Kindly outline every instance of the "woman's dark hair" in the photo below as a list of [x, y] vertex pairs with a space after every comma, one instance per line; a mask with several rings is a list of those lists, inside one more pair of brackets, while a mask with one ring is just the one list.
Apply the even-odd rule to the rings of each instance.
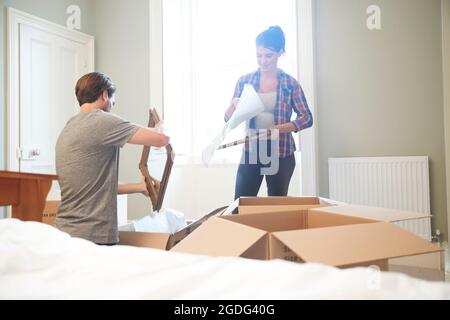
[[256, 45], [272, 50], [272, 51], [284, 53], [285, 51], [285, 36], [283, 30], [278, 26], [271, 26], [266, 30], [259, 34], [256, 39]]
[[79, 79], [76, 85], [75, 92], [78, 101], [80, 106], [86, 103], [93, 103], [100, 97], [104, 90], [107, 90], [109, 99], [115, 94], [116, 88], [114, 84], [110, 78], [104, 74], [96, 72], [94, 72], [85, 75]]

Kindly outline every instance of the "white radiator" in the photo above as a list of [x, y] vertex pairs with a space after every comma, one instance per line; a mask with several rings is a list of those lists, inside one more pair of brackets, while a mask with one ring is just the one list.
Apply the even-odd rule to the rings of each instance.
[[[329, 186], [330, 198], [336, 200], [354, 204], [381, 207], [430, 214], [429, 170], [428, 157], [398, 157], [354, 158], [329, 158]], [[401, 227], [431, 242], [431, 218], [426, 218], [395, 223]]]

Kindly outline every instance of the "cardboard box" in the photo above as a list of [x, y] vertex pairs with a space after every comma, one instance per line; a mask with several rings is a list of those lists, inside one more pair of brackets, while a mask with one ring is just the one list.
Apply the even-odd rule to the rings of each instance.
[[[58, 208], [61, 202], [60, 200], [47, 200], [42, 214], [42, 218], [41, 222], [50, 225], [54, 226], [56, 221], [56, 216]], [[127, 217], [127, 195], [117, 195], [117, 208], [118, 222], [119, 226], [126, 223]]]
[[[392, 271], [404, 273], [410, 276], [430, 281], [445, 281], [444, 253], [442, 249], [440, 252], [436, 252], [411, 256], [389, 259], [389, 270]], [[354, 205], [345, 205], [339, 206], [312, 209], [313, 212], [324, 213], [331, 213], [357, 217], [364, 217], [381, 221], [392, 223], [403, 221], [412, 220], [429, 219], [431, 215], [412, 212], [400, 211], [391, 209]]]
[[141, 247], [146, 247], [164, 250], [169, 250], [200, 226], [204, 222], [213, 217], [218, 216], [223, 214], [227, 207], [223, 207], [217, 209], [206, 215], [192, 222], [184, 228], [173, 234], [167, 233], [137, 232], [134, 229], [133, 225], [131, 224], [119, 227], [119, 245], [125, 245]]
[[366, 218], [391, 223], [410, 220], [423, 219], [427, 219], [431, 217], [431, 215], [422, 213], [395, 210], [393, 209], [373, 207], [357, 205], [339, 205], [337, 206], [331, 206], [319, 208], [312, 208], [311, 211], [318, 213], [327, 213], [336, 214], [354, 217]]
[[267, 260], [272, 259], [282, 259], [301, 263], [306, 262], [320, 263], [342, 268], [376, 265], [382, 270], [388, 270], [388, 259], [392, 258], [422, 254], [441, 251], [439, 247], [424, 240], [396, 226], [382, 220], [366, 218], [354, 208], [351, 216], [336, 210], [340, 213], [324, 212], [319, 211], [334, 209], [335, 207], [314, 209], [302, 209], [295, 211], [247, 214], [212, 218], [174, 247], [172, 251], [215, 256], [238, 256], [246, 258]]
[[341, 205], [345, 205], [345, 203], [318, 197], [242, 197], [233, 202], [227, 209], [227, 213], [248, 214], [262, 213], [301, 210], [311, 208], [318, 208], [328, 206]]
[[42, 216], [42, 223], [54, 226], [55, 225], [56, 215], [58, 208], [60, 204], [60, 201], [56, 201], [51, 200], [53, 201], [46, 201]]
[[[204, 222], [211, 217], [222, 214], [227, 207], [224, 207], [217, 209], [201, 218], [194, 221], [190, 221], [189, 225], [174, 234], [162, 233], [135, 232], [133, 225], [130, 224], [119, 226], [119, 245], [125, 245], [154, 248], [164, 250], [168, 250], [183, 239]], [[55, 226], [56, 214], [61, 201], [47, 201], [42, 216], [42, 223], [43, 223]], [[119, 210], [117, 215], [120, 215]]]
[[[187, 227], [174, 234], [162, 233], [136, 232], [131, 224], [119, 228], [119, 245], [126, 245], [142, 247], [147, 247], [165, 250], [170, 250], [174, 245], [178, 243], [190, 234], [209, 218], [220, 215], [225, 216], [230, 215], [233, 211], [235, 205], [247, 213], [252, 213], [265, 212], [270, 205], [270, 210], [274, 210], [279, 209], [279, 205], [289, 204], [296, 205], [296, 209], [299, 208], [306, 209], [304, 208], [319, 207], [339, 203], [327, 199], [315, 197], [267, 197], [263, 198], [251, 197], [245, 197], [237, 200], [230, 206], [217, 209], [203, 217], [190, 223]], [[292, 207], [288, 209], [294, 209]]]

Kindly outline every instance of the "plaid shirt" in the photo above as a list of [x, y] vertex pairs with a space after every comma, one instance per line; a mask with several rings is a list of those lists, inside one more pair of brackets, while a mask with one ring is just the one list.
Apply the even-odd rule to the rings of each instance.
[[[313, 125], [313, 118], [308, 106], [303, 90], [297, 80], [283, 71], [279, 69], [278, 74], [277, 98], [274, 113], [274, 117], [275, 125], [282, 125], [290, 122], [294, 124], [297, 132], [310, 127]], [[241, 95], [245, 84], [251, 84], [258, 93], [260, 86], [260, 71], [255, 72], [245, 75], [238, 80], [233, 97], [238, 99]], [[292, 133], [279, 133], [279, 155], [281, 159], [291, 155], [295, 152], [296, 148]], [[255, 117], [249, 121], [249, 129], [255, 129]], [[297, 118], [291, 122], [292, 110], [297, 114]], [[245, 151], [248, 151], [248, 145], [245, 145]], [[229, 120], [225, 115], [225, 121]]]

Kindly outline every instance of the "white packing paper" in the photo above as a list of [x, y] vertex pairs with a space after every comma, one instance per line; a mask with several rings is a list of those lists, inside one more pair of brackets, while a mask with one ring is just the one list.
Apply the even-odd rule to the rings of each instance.
[[182, 213], [172, 209], [164, 209], [159, 212], [150, 214], [138, 220], [133, 222], [134, 230], [137, 232], [145, 232], [168, 233], [174, 233], [183, 228], [187, 226], [185, 215]]
[[219, 146], [221, 146], [226, 136], [229, 132], [237, 127], [242, 123], [255, 117], [259, 114], [264, 111], [264, 105], [259, 96], [251, 84], [245, 84], [240, 99], [232, 116], [216, 137], [212, 141], [204, 150], [202, 154], [202, 160], [205, 165], [208, 166], [212, 159], [215, 152]]

